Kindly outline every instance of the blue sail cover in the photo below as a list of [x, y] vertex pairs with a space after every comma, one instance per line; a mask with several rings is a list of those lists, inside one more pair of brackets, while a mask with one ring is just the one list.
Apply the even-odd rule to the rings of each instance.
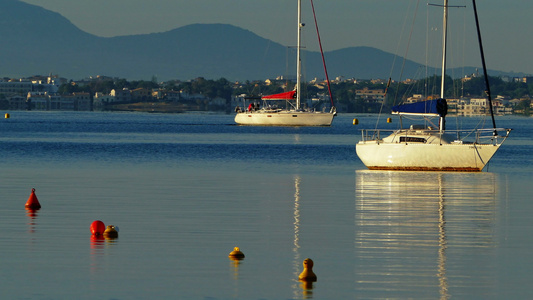
[[399, 105], [392, 107], [392, 114], [403, 114], [426, 115], [431, 115], [435, 116], [437, 115], [441, 117], [445, 117], [448, 109], [446, 99], [436, 99], [432, 100], [429, 100], [407, 104]]

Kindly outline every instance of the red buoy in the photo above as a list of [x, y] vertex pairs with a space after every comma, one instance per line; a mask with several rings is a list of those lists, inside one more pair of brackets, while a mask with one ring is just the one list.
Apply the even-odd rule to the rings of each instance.
[[35, 194], [35, 189], [33, 188], [30, 196], [28, 200], [25, 205], [26, 208], [29, 209], [33, 210], [37, 210], [41, 208], [41, 206]]
[[90, 230], [93, 235], [103, 235], [104, 232], [106, 228], [105, 224], [101, 221], [100, 220], [96, 220], [91, 223]]

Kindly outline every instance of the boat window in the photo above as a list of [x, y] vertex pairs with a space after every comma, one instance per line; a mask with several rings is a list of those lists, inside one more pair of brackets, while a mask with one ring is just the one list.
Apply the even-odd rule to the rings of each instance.
[[420, 143], [426, 143], [426, 139], [425, 138], [411, 137], [401, 136], [400, 138], [400, 142]]

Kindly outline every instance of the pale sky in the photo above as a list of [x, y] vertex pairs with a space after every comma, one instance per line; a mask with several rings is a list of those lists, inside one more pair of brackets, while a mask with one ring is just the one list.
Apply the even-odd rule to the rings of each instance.
[[[296, 24], [296, 0], [69, 0], [22, 0], [61, 14], [82, 30], [95, 35], [105, 37], [162, 32], [195, 23], [216, 23], [231, 24], [253, 32], [258, 35], [287, 46], [295, 46]], [[314, 0], [324, 51], [328, 51], [357, 46], [371, 46], [395, 54], [404, 56], [415, 9], [418, 5], [415, 23], [417, 30], [412, 33], [413, 39], [407, 56], [419, 63], [425, 63], [427, 45], [440, 43], [437, 33], [442, 26], [442, 9], [427, 5], [428, 1], [410, 0]], [[488, 69], [521, 72], [533, 74], [533, 60], [530, 54], [533, 47], [533, 0], [478, 0], [477, 3]], [[450, 0], [450, 5], [466, 5], [467, 8], [451, 8], [450, 21], [459, 33], [450, 37], [452, 55], [465, 52], [468, 59], [478, 58], [477, 43], [453, 47], [461, 41], [475, 39], [471, 0]], [[303, 0], [303, 17], [306, 24], [306, 47], [310, 50], [318, 50], [314, 35], [314, 25], [308, 0]], [[462, 65], [462, 61], [450, 59], [450, 66]], [[476, 61], [467, 61], [467, 65], [476, 66], [481, 65]], [[429, 0], [435, 4], [442, 4], [443, 0]], [[428, 23], [433, 30], [425, 31]]]

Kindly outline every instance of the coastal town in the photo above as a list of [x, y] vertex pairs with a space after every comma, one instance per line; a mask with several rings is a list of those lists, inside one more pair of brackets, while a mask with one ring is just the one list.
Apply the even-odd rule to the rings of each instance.
[[[157, 83], [155, 78], [151, 81], [140, 81], [135, 85], [123, 79], [101, 76], [97, 76], [75, 81], [62, 78], [57, 75], [49, 75], [14, 79], [5, 77], [0, 82], [0, 108], [7, 110], [65, 111], [88, 111], [111, 110], [163, 112], [209, 111], [222, 111], [231, 112], [236, 107], [244, 107], [251, 95], [260, 95], [265, 89], [280, 90], [292, 88], [291, 81], [282, 77], [250, 82], [230, 82], [224, 79], [216, 81], [199, 78], [185, 82], [176, 81]], [[332, 88], [337, 109], [341, 113], [363, 112], [374, 113], [384, 103], [392, 103], [391, 91], [387, 91], [387, 80], [382, 79], [366, 80], [346, 79], [339, 77], [331, 81]], [[533, 86], [533, 76], [497, 79], [512, 86], [513, 89], [523, 89], [521, 93], [492, 94], [493, 111], [497, 114], [528, 114], [533, 106], [527, 87]], [[467, 94], [447, 98], [449, 113], [464, 115], [480, 115], [488, 113], [487, 100], [486, 95]], [[309, 93], [306, 97], [308, 106], [318, 108], [329, 101], [326, 81], [315, 79], [306, 83]], [[435, 93], [403, 92], [402, 102], [409, 103], [438, 98]], [[401, 83], [409, 88], [408, 91], [415, 91], [414, 86], [419, 85], [419, 80], [406, 80]], [[467, 83], [477, 76], [472, 75], [454, 81], [460, 83]]]

